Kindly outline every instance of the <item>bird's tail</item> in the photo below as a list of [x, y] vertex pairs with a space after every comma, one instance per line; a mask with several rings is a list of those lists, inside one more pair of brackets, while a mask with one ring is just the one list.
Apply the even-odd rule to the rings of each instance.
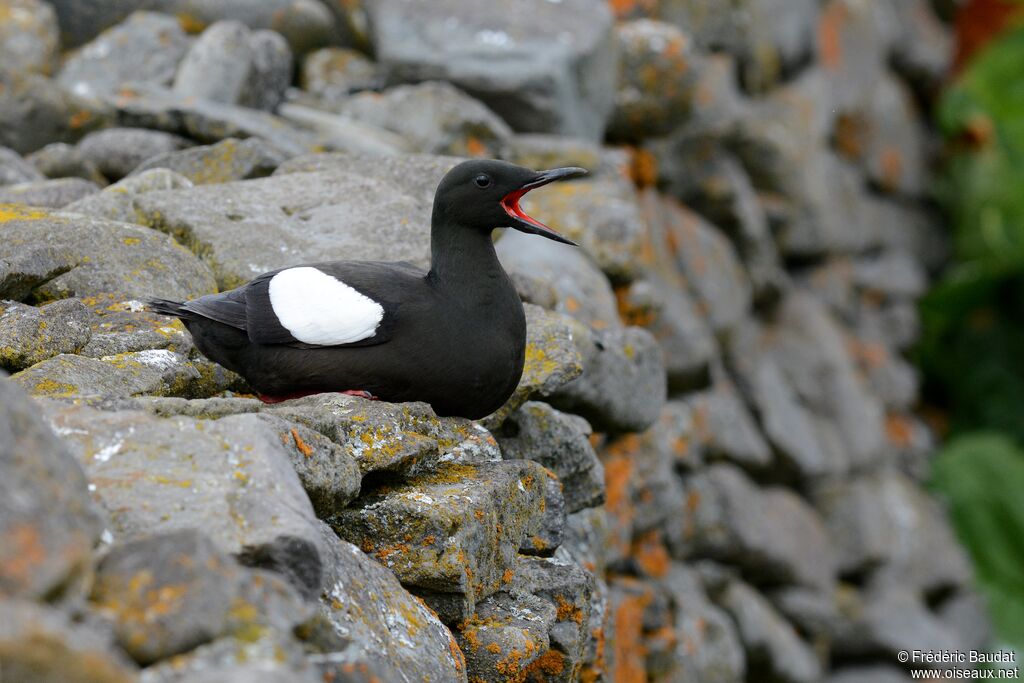
[[164, 315], [181, 318], [187, 317], [191, 314], [184, 308], [182, 303], [172, 301], [163, 299], [149, 299], [145, 303], [148, 310]]

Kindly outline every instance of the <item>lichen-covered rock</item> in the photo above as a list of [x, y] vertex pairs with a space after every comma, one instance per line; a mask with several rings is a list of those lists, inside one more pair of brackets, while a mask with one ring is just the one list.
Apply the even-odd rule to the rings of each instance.
[[828, 588], [835, 580], [837, 564], [832, 542], [823, 523], [811, 507], [790, 491], [780, 488], [760, 489], [736, 468], [725, 465], [715, 465], [683, 479], [685, 494], [678, 541], [688, 555], [709, 557], [739, 565], [752, 579], [800, 584], [811, 587]]
[[958, 545], [940, 507], [910, 480], [894, 471], [864, 476], [822, 489], [816, 497], [834, 542], [841, 571], [847, 574], [872, 570], [879, 582], [892, 582], [915, 587], [929, 594], [966, 584], [971, 574], [967, 557]]
[[897, 36], [897, 21], [892, 8], [893, 2], [861, 3], [854, 0], [830, 0], [823, 4], [818, 21], [816, 36], [820, 63], [829, 76], [831, 102], [841, 111], [866, 100], [870, 91], [883, 76], [886, 66], [889, 47]]
[[142, 173], [148, 170], [160, 168], [167, 169], [189, 180], [193, 185], [214, 184], [268, 176], [288, 157], [273, 145], [259, 138], [238, 139], [228, 138], [214, 145], [194, 147], [179, 151], [173, 151], [151, 157], [136, 167], [134, 173]]
[[524, 537], [519, 548], [519, 552], [525, 555], [550, 556], [561, 546], [567, 517], [566, 506], [562, 491], [562, 484], [556, 476], [548, 470], [547, 479], [543, 484], [543, 493], [542, 512], [540, 520]]
[[44, 177], [55, 178], [76, 177], [88, 180], [100, 186], [108, 185], [108, 180], [91, 160], [86, 159], [77, 147], [61, 142], [57, 142], [47, 145], [26, 158]]
[[15, 72], [35, 72], [49, 76], [58, 59], [59, 37], [55, 11], [49, 4], [40, 0], [4, 0], [0, 5], [0, 69]]
[[569, 382], [579, 377], [582, 371], [581, 356], [573, 337], [575, 328], [567, 316], [552, 312], [532, 304], [524, 304], [527, 326], [526, 350], [523, 373], [518, 386], [505, 405], [480, 422], [489, 429], [495, 429], [512, 413], [532, 397], [548, 397]]
[[457, 683], [466, 681], [466, 667], [463, 655], [449, 630], [426, 605], [403, 588], [393, 573], [368, 557], [355, 546], [339, 539], [328, 526], [320, 524], [327, 549], [326, 570], [320, 610], [333, 636], [343, 642], [333, 643], [324, 638], [312, 637], [312, 647], [324, 653], [317, 661], [323, 675], [341, 676], [340, 680], [364, 681], [358, 675], [361, 668], [385, 670], [395, 683], [418, 683], [425, 680]]
[[439, 462], [456, 462], [471, 463], [498, 460], [500, 455], [493, 437], [484, 429], [463, 418], [438, 418], [426, 403], [393, 404], [381, 401], [373, 401], [342, 394], [324, 393], [268, 406], [266, 412], [309, 427], [337, 443], [358, 466], [363, 475], [381, 471], [400, 472], [427, 469]]
[[[0, 541], [0, 595], [38, 599], [57, 594], [88, 567], [92, 547], [100, 532], [100, 520], [92, 506], [82, 469], [61, 442], [38, 416], [35, 404], [9, 380], [0, 376]], [[18, 622], [5, 607], [0, 633], [0, 658], [6, 673], [10, 673], [19, 639], [25, 636], [26, 624]]]
[[471, 157], [496, 157], [512, 131], [500, 117], [485, 106], [448, 83], [439, 81], [431, 81], [423, 84], [397, 86], [378, 93], [359, 93], [345, 100], [338, 109], [342, 115], [389, 130], [408, 140], [413, 151], [424, 153]]
[[656, 420], [665, 401], [667, 389], [661, 350], [653, 336], [643, 328], [633, 327], [605, 330], [590, 330], [577, 323], [572, 335], [582, 358], [583, 374], [557, 391], [549, 401], [558, 409], [582, 415], [596, 430], [618, 432], [643, 431]]
[[590, 140], [572, 137], [539, 133], [518, 133], [507, 140], [503, 152], [503, 158], [518, 165], [534, 169], [546, 169], [558, 167], [580, 167], [592, 172], [597, 172], [604, 167], [607, 149]]
[[534, 459], [556, 474], [561, 485], [567, 511], [571, 513], [602, 504], [605, 495], [604, 470], [589, 440], [591, 432], [589, 424], [580, 417], [561, 412], [542, 402], [528, 402], [509, 416], [495, 433], [504, 459]]
[[611, 13], [605, 3], [591, 0], [573, 0], [557, 3], [532, 1], [525, 5], [480, 6], [460, 0], [447, 0], [427, 5], [406, 0], [388, 0], [368, 5], [373, 49], [390, 83], [448, 80], [497, 110], [517, 130], [566, 134], [595, 139], [601, 137], [613, 103], [616, 72]]
[[694, 93], [698, 69], [694, 63], [697, 58], [690, 37], [674, 25], [649, 19], [641, 19], [620, 23], [616, 28], [616, 38], [619, 44], [621, 59], [614, 112], [609, 128], [609, 135], [617, 139], [635, 141], [648, 137], [666, 134], [687, 121]]
[[153, 157], [173, 152], [191, 146], [191, 142], [179, 136], [164, 132], [137, 128], [118, 128], [100, 130], [85, 136], [77, 145], [78, 151], [86, 160], [91, 161], [110, 181], [117, 181], [128, 175], [143, 162]]
[[80, 178], [60, 178], [8, 185], [0, 189], [0, 203], [15, 204], [37, 207], [60, 208], [98, 192], [100, 188], [96, 183]]
[[0, 598], [0, 611], [5, 616], [0, 622], [0, 658], [5, 676], [13, 681], [31, 681], [35, 683], [64, 683], [71, 681], [86, 683], [133, 683], [138, 680], [138, 672], [111, 644], [87, 624], [78, 624], [68, 615], [53, 608], [22, 600]]
[[223, 391], [239, 382], [237, 375], [205, 360], [189, 361], [183, 356], [167, 349], [148, 349], [102, 357], [97, 359], [79, 355], [61, 354], [45, 360], [15, 374], [12, 378], [33, 396], [51, 398], [92, 397], [123, 397], [146, 394], [155, 395], [178, 395], [188, 397], [203, 397]]
[[402, 583], [425, 599], [448, 623], [472, 613], [477, 601], [499, 590], [511, 580], [516, 552], [524, 535], [540, 522], [546, 471], [539, 464], [528, 461], [505, 461], [474, 466], [458, 465], [441, 466], [435, 471], [366, 491], [351, 507], [328, 520], [338, 534], [354, 543], [396, 573]]
[[66, 61], [55, 80], [76, 95], [91, 97], [113, 94], [126, 82], [148, 82], [160, 85], [168, 85], [173, 77], [178, 64], [188, 48], [188, 40], [178, 21], [173, 17], [153, 12], [137, 12], [122, 23], [105, 31], [75, 53]]
[[480, 602], [471, 616], [459, 623], [455, 633], [466, 660], [467, 672], [473, 682], [502, 683], [506, 681], [525, 680], [531, 670], [538, 666], [543, 655], [550, 651], [549, 632], [555, 620], [556, 608], [544, 600], [527, 593], [510, 594], [502, 592], [491, 596]]
[[723, 608], [729, 612], [735, 621], [738, 634], [746, 650], [748, 666], [754, 671], [764, 672], [774, 680], [790, 683], [813, 683], [820, 680], [822, 673], [820, 664], [811, 646], [801, 640], [793, 627], [778, 614], [767, 600], [754, 589], [741, 581], [732, 581], [718, 600]]
[[192, 649], [222, 635], [235, 634], [245, 638], [246, 633], [272, 628], [286, 632], [313, 615], [313, 605], [304, 603], [292, 587], [270, 572], [244, 568], [199, 531], [184, 529], [115, 545], [100, 563], [91, 596], [96, 609], [112, 620], [119, 644], [141, 664], [148, 664]]
[[112, 124], [112, 112], [102, 103], [76, 95], [64, 89], [53, 80], [34, 74], [13, 73], [0, 69], [0, 144], [8, 147], [21, 154], [27, 154], [55, 142], [74, 142], [89, 132]]
[[93, 495], [110, 515], [110, 530], [114, 540], [129, 539], [138, 535], [192, 528], [202, 529], [221, 550], [235, 555], [245, 564], [272, 569], [281, 573], [307, 597], [319, 593], [323, 576], [322, 542], [313, 509], [290, 462], [287, 450], [295, 444], [283, 444], [278, 432], [254, 415], [237, 415], [210, 422], [184, 417], [161, 419], [136, 411], [102, 412], [82, 406], [48, 405], [48, 418], [56, 430], [66, 437], [94, 488]]
[[16, 371], [60, 354], [79, 352], [90, 341], [93, 313], [78, 299], [66, 299], [37, 308], [12, 302], [0, 302], [0, 367], [10, 371]]
[[134, 208], [134, 197], [145, 192], [188, 188], [193, 186], [192, 182], [183, 176], [163, 168], [157, 168], [133, 175], [105, 188], [100, 192], [88, 196], [64, 207], [65, 211], [126, 223], [138, 223], [143, 220]]
[[[752, 471], [765, 470], [773, 463], [773, 455], [768, 444], [763, 438], [757, 425], [744, 404], [734, 385], [726, 379], [716, 383], [711, 390], [693, 394], [687, 399], [695, 440], [693, 448], [704, 461], [726, 460]], [[691, 444], [687, 443], [683, 458], [690, 459]]]
[[115, 301], [152, 296], [183, 300], [215, 291], [214, 281], [207, 268], [193, 255], [166, 236], [145, 228], [72, 214], [25, 208], [17, 205], [0, 205], [0, 297], [21, 299], [31, 295], [40, 301], [76, 296], [98, 301]]
[[353, 49], [327, 47], [308, 54], [302, 64], [300, 75], [300, 83], [303, 90], [325, 102], [340, 102], [353, 92], [375, 89], [383, 83], [377, 65], [361, 53]]
[[620, 326], [615, 295], [606, 277], [589, 256], [580, 249], [548, 240], [539, 240], [532, 236], [513, 230], [504, 233], [496, 246], [496, 251], [505, 270], [512, 276], [520, 275], [538, 278], [551, 286], [557, 301], [554, 309], [598, 329]]
[[46, 177], [31, 163], [23, 158], [16, 152], [6, 147], [0, 147], [0, 186], [11, 185], [42, 180]]

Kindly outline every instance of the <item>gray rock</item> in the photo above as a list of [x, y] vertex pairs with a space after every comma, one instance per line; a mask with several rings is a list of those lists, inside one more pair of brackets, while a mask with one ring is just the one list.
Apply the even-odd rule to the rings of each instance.
[[673, 564], [662, 582], [671, 598], [675, 614], [676, 647], [675, 652], [677, 675], [682, 680], [697, 680], [708, 683], [738, 683], [743, 680], [746, 670], [746, 659], [744, 650], [735, 626], [728, 615], [709, 600], [695, 572], [683, 565]]
[[58, 142], [50, 144], [28, 156], [27, 160], [45, 177], [53, 178], [76, 177], [88, 180], [101, 186], [107, 185], [108, 181], [93, 162], [85, 158], [76, 146]]
[[222, 183], [268, 176], [288, 157], [272, 144], [258, 138], [250, 138], [243, 140], [229, 138], [216, 144], [169, 152], [148, 158], [135, 169], [135, 174], [158, 168], [168, 169], [197, 185]]
[[56, 14], [50, 5], [39, 0], [6, 0], [4, 14], [0, 27], [0, 69], [16, 72], [33, 72], [49, 75], [57, 62], [58, 57], [59, 39]]
[[497, 156], [505, 141], [512, 135], [512, 131], [500, 117], [478, 101], [446, 82], [432, 81], [420, 84], [396, 86], [379, 93], [359, 93], [345, 100], [339, 107], [339, 113], [355, 120], [383, 128], [401, 136], [409, 142], [412, 151], [431, 154], [492, 157]]
[[818, 12], [817, 3], [807, 0], [794, 3], [783, 0], [747, 0], [729, 5], [698, 0], [661, 0], [658, 4], [660, 17], [681, 27], [693, 36], [699, 47], [705, 50], [724, 50], [735, 56], [739, 62], [739, 72], [747, 88], [756, 91], [767, 89], [807, 57], [812, 50]]
[[90, 624], [78, 624], [68, 615], [55, 609], [23, 600], [0, 598], [0, 609], [5, 617], [0, 623], [0, 659], [3, 663], [5, 677], [13, 681], [31, 681], [35, 683], [62, 683], [73, 680], [85, 683], [132, 683], [137, 680], [137, 670], [102, 636]]
[[[694, 450], [699, 450], [699, 457], [706, 461], [725, 460], [754, 471], [767, 469], [773, 461], [773, 455], [768, 444], [762, 436], [754, 420], [731, 381], [722, 377], [711, 390], [691, 395], [687, 398], [694, 435], [696, 442]], [[690, 461], [689, 442], [683, 459]]]
[[821, 666], [812, 648], [800, 638], [792, 627], [781, 617], [761, 594], [743, 582], [733, 581], [720, 598], [720, 605], [731, 614], [736, 624], [738, 633], [746, 651], [749, 668], [775, 680], [791, 683], [812, 683], [820, 680], [822, 675]]
[[410, 144], [402, 137], [383, 128], [311, 106], [289, 101], [281, 105], [278, 109], [279, 115], [288, 122], [309, 132], [316, 140], [315, 148], [328, 151], [382, 157], [398, 155], [411, 151]]
[[97, 608], [112, 619], [119, 644], [139, 663], [148, 664], [190, 650], [219, 636], [270, 627], [286, 631], [312, 616], [313, 606], [303, 603], [294, 589], [273, 574], [243, 568], [201, 532], [190, 528], [115, 545], [99, 564], [91, 598]]
[[[163, 316], [142, 309], [141, 301], [128, 301], [109, 305], [96, 311], [98, 315], [92, 320], [90, 341], [77, 353], [93, 358], [101, 358], [150, 350], [167, 350], [187, 359], [194, 347], [191, 336], [180, 321], [170, 320]], [[223, 369], [218, 370], [209, 362], [196, 358], [192, 363], [204, 377], [209, 370], [215, 375], [226, 375]], [[214, 378], [208, 375], [207, 380]]]
[[0, 346], [0, 366], [9, 371], [16, 371], [60, 354], [78, 352], [90, 341], [93, 313], [78, 299], [60, 300], [38, 308], [11, 302], [0, 301], [0, 339], [4, 340]]
[[562, 484], [556, 476], [548, 470], [546, 480], [543, 484], [544, 489], [541, 519], [534, 529], [530, 530], [520, 543], [519, 552], [526, 555], [550, 556], [561, 546], [567, 517], [565, 501], [562, 492]]
[[22, 158], [17, 152], [5, 147], [0, 147], [0, 186], [11, 185], [42, 180], [46, 177], [31, 163]]
[[534, 670], [539, 668], [540, 658], [550, 650], [549, 632], [555, 621], [556, 607], [531, 594], [511, 594], [502, 592], [489, 597], [479, 603], [474, 614], [458, 626], [457, 640], [466, 658], [467, 673], [473, 680], [494, 683], [509, 680], [524, 680]]
[[463, 418], [438, 418], [426, 403], [393, 404], [381, 401], [373, 401], [341, 394], [325, 393], [268, 406], [265, 411], [311, 428], [341, 446], [347, 458], [354, 460], [362, 474], [381, 471], [405, 472], [432, 467], [439, 462], [455, 461], [469, 464], [499, 460], [500, 454], [494, 439], [486, 430]]
[[243, 94], [242, 104], [266, 111], [274, 111], [284, 99], [286, 91], [292, 81], [293, 65], [292, 52], [286, 40], [277, 32], [270, 30], [260, 30], [252, 33], [249, 41], [252, 54], [252, 70], [247, 89]]
[[141, 84], [121, 89], [115, 97], [107, 98], [106, 102], [116, 110], [116, 118], [121, 126], [157, 129], [193, 138], [203, 143], [214, 143], [229, 137], [243, 138], [258, 137], [269, 140], [284, 153], [293, 156], [308, 152], [318, 144], [315, 133], [304, 130], [273, 114], [239, 106], [178, 96], [172, 90], [146, 84]]
[[616, 38], [619, 44], [620, 59], [619, 78], [615, 101], [615, 109], [609, 127], [609, 135], [616, 139], [637, 141], [648, 137], [664, 135], [686, 122], [689, 116], [699, 70], [693, 44], [689, 36], [677, 27], [667, 23], [648, 19], [619, 23], [616, 28]]
[[350, 93], [378, 88], [383, 81], [377, 65], [359, 52], [351, 49], [328, 47], [308, 54], [301, 67], [300, 82], [302, 89], [322, 101], [331, 103], [343, 101]]
[[539, 278], [551, 287], [556, 297], [555, 310], [568, 315], [592, 327], [600, 329], [620, 326], [615, 295], [606, 277], [586, 253], [574, 247], [536, 238], [517, 231], [511, 230], [504, 233], [495, 248], [503, 266], [511, 275], [521, 274]]
[[898, 72], [916, 88], [927, 92], [939, 84], [949, 71], [955, 51], [953, 37], [948, 29], [936, 16], [930, 3], [925, 0], [911, 0], [904, 2], [895, 1], [889, 3], [896, 20], [898, 34], [892, 45], [894, 65]]
[[99, 191], [100, 187], [90, 181], [79, 178], [60, 178], [62, 179], [44, 180], [22, 183], [0, 187], [0, 203], [22, 204], [28, 206], [59, 208]]
[[57, 11], [65, 44], [79, 45], [87, 41], [104, 29], [115, 24], [138, 8], [151, 8], [169, 15], [176, 16], [193, 31], [197, 32], [208, 25], [221, 20], [237, 20], [254, 29], [272, 29], [282, 34], [298, 53], [326, 44], [334, 34], [333, 18], [327, 8], [313, 0], [270, 0], [255, 4], [242, 0], [119, 0], [57, 0], [53, 4]]
[[504, 421], [495, 435], [505, 459], [534, 459], [555, 473], [561, 483], [567, 511], [571, 513], [601, 504], [605, 495], [604, 470], [589, 441], [591, 430], [589, 424], [580, 417], [560, 412], [541, 402], [527, 402]]
[[124, 223], [138, 223], [142, 220], [135, 209], [134, 202], [136, 195], [151, 191], [180, 189], [192, 187], [192, 182], [187, 178], [167, 169], [157, 168], [131, 176], [105, 188], [101, 191], [65, 206], [66, 211]]
[[897, 299], [915, 299], [923, 295], [927, 287], [927, 275], [915, 257], [903, 250], [886, 250], [876, 255], [862, 257], [853, 264], [852, 280], [863, 291]]
[[246, 26], [236, 21], [220, 21], [207, 28], [189, 49], [179, 66], [174, 79], [173, 90], [179, 96], [190, 97], [228, 104], [239, 104], [252, 74], [253, 64], [253, 54], [250, 44], [251, 33]]
[[110, 514], [110, 530], [114, 540], [146, 534], [200, 527], [221, 550], [235, 555], [245, 564], [279, 571], [307, 597], [320, 593], [324, 569], [323, 546], [313, 509], [290, 462], [287, 449], [274, 429], [254, 415], [237, 415], [210, 422], [185, 417], [162, 419], [134, 411], [100, 412], [85, 407], [50, 405], [48, 416], [55, 429], [64, 435], [95, 488], [94, 496]]
[[142, 163], [150, 158], [180, 150], [193, 145], [189, 141], [179, 136], [164, 132], [137, 128], [110, 128], [87, 135], [78, 145], [79, 152], [86, 160], [92, 162], [110, 181], [117, 181], [128, 175]]
[[945, 626], [959, 635], [962, 643], [968, 648], [980, 651], [992, 644], [993, 630], [986, 599], [973, 588], [960, 589], [949, 597], [939, 606], [938, 614]]
[[841, 572], [853, 574], [874, 570], [881, 581], [892, 581], [930, 593], [967, 584], [971, 575], [967, 556], [958, 544], [941, 508], [910, 480], [896, 472], [880, 472], [822, 489], [817, 496], [817, 504], [822, 511], [836, 548]]
[[822, 5], [817, 36], [820, 61], [828, 75], [832, 94], [830, 100], [841, 112], [866, 100], [870, 91], [884, 75], [889, 48], [897, 37], [898, 25], [891, 2], [864, 4], [849, 0], [830, 0]]
[[167, 236], [144, 228], [71, 214], [0, 206], [0, 220], [3, 224], [5, 238], [0, 245], [0, 297], [22, 299], [31, 294], [39, 300], [77, 297], [94, 297], [95, 303], [153, 296], [184, 300], [215, 291], [213, 278], [203, 264]]
[[691, 555], [706, 557], [739, 565], [752, 580], [791, 583], [828, 590], [835, 580], [837, 557], [825, 526], [813, 509], [792, 492], [781, 488], [760, 489], [736, 468], [724, 465], [715, 465], [683, 479], [687, 503], [684, 507], [679, 534], [683, 549]]
[[607, 149], [592, 141], [584, 139], [557, 135], [534, 133], [518, 133], [507, 140], [503, 152], [503, 158], [515, 164], [535, 169], [543, 169], [574, 166], [583, 168], [591, 172], [597, 172], [603, 168]]
[[313, 657], [322, 674], [340, 675], [342, 682], [360, 663], [390, 671], [391, 678], [385, 679], [397, 683], [417, 683], [424, 680], [461, 682], [466, 680], [465, 663], [451, 633], [431, 610], [402, 587], [393, 573], [368, 557], [355, 546], [340, 540], [325, 524], [320, 524], [328, 551], [320, 610], [334, 637], [348, 644], [344, 649], [337, 649], [337, 644], [313, 642], [317, 650], [324, 650], [322, 655]]
[[534, 0], [527, 5], [484, 7], [457, 0], [448, 0], [428, 5], [401, 0], [387, 0], [368, 6], [374, 50], [390, 83], [447, 80], [494, 108], [517, 130], [566, 134], [599, 140], [613, 104], [616, 71], [611, 12], [604, 3], [582, 0], [553, 3]]
[[[38, 409], [28, 397], [6, 378], [0, 377], [0, 511], [0, 535], [5, 539], [0, 548], [0, 596], [44, 599], [60, 593], [87, 567], [93, 545], [100, 533], [100, 521], [91, 503], [82, 469], [61, 442], [38, 416]], [[12, 639], [18, 640], [17, 620], [5, 618], [0, 629], [14, 629], [0, 634], [0, 658], [7, 673], [11, 655]], [[12, 615], [4, 608], [5, 617]]]
[[833, 592], [828, 592], [796, 586], [787, 586], [771, 592], [767, 596], [778, 611], [812, 642], [819, 643], [828, 639], [840, 629], [839, 625], [846, 617], [840, 610], [840, 604], [843, 600], [844, 593], [853, 590], [848, 586], [840, 586]]
[[72, 55], [64, 64], [56, 78], [57, 82], [78, 96], [95, 97], [114, 94], [123, 84], [144, 82], [167, 86], [173, 77], [178, 64], [188, 49], [188, 39], [175, 17], [151, 12], [137, 12], [122, 23], [105, 31]]
[[471, 614], [477, 601], [500, 590], [507, 573], [510, 578], [520, 539], [540, 521], [546, 470], [531, 461], [506, 461], [475, 466], [453, 465], [438, 468], [435, 473], [416, 476], [396, 484], [364, 492], [352, 507], [329, 519], [330, 524], [339, 535], [356, 544], [394, 572], [404, 584], [422, 597], [448, 624]]
[[665, 400], [667, 391], [661, 351], [652, 335], [642, 328], [632, 327], [599, 331], [589, 330], [577, 323], [574, 333], [574, 340], [582, 358], [583, 374], [554, 393], [550, 401], [556, 408], [581, 415], [597, 430], [618, 432], [643, 431], [657, 419]]
[[113, 114], [102, 103], [77, 96], [67, 91], [52, 80], [34, 74], [8, 73], [0, 68], [0, 144], [8, 147], [21, 154], [27, 154], [55, 142], [74, 142], [88, 132], [111, 124]]

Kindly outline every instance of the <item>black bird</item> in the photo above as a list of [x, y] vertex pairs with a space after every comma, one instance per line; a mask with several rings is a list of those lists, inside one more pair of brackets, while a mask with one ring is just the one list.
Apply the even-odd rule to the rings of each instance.
[[341, 261], [296, 266], [265, 273], [237, 289], [181, 303], [155, 299], [148, 304], [155, 312], [181, 318], [202, 354], [243, 376], [267, 403], [322, 392], [343, 391], [393, 402], [426, 401], [440, 416], [484, 417], [503, 405], [519, 383], [524, 364], [526, 327], [523, 306], [493, 247], [492, 230], [507, 226], [568, 244], [575, 243], [526, 214], [518, 204], [523, 194], [551, 182], [587, 173], [581, 168], [562, 168], [538, 172], [497, 160], [472, 160], [457, 165], [444, 176], [435, 192], [431, 225], [431, 264], [428, 273], [405, 262]]

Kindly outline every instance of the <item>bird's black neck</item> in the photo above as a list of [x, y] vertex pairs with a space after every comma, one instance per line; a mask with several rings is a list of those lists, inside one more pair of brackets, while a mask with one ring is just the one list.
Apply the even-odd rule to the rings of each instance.
[[475, 229], [443, 224], [439, 226], [436, 220], [431, 231], [431, 267], [429, 276], [432, 280], [463, 291], [471, 291], [492, 283], [504, 285], [508, 279], [497, 257], [490, 233]]

